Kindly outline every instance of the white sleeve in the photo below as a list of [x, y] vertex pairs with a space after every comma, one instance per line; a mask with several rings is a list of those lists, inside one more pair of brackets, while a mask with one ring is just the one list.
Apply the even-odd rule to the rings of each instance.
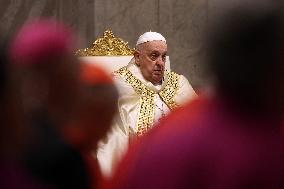
[[136, 119], [137, 110], [139, 103], [139, 96], [135, 92], [131, 86], [127, 83], [118, 74], [113, 76], [114, 81], [119, 93], [118, 106], [118, 110], [117, 114], [114, 119], [112, 126], [107, 135], [105, 139], [100, 141], [98, 145], [97, 152], [97, 159], [102, 173], [105, 178], [110, 178], [114, 172], [116, 167], [124, 155], [128, 148], [130, 128], [131, 124], [135, 123]]
[[175, 99], [178, 105], [183, 105], [188, 102], [198, 97], [197, 96], [197, 95], [189, 82], [183, 75], [180, 75], [179, 82], [179, 90], [178, 90], [176, 95], [176, 99]]

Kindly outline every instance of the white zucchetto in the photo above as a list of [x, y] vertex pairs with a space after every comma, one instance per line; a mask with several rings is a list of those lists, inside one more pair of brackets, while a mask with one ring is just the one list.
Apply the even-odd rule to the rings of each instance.
[[166, 39], [159, 33], [155, 32], [150, 32], [152, 31], [148, 32], [147, 32], [141, 35], [138, 39], [136, 45], [137, 47], [140, 44], [153, 41], [162, 41], [166, 43]]

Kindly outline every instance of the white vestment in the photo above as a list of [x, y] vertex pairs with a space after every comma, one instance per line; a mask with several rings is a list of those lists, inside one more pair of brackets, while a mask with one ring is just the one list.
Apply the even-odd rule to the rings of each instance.
[[[131, 61], [126, 67], [122, 68], [120, 72], [114, 72], [114, 80], [119, 91], [118, 108], [118, 113], [114, 120], [113, 124], [105, 139], [100, 142], [98, 146], [97, 155], [98, 162], [103, 175], [108, 178], [111, 177], [114, 170], [117, 164], [121, 159], [127, 150], [129, 144], [130, 138], [140, 133], [139, 128], [143, 130], [146, 128], [141, 128], [142, 122], [146, 122], [150, 120], [149, 125], [152, 126], [159, 121], [160, 118], [167, 114], [176, 106], [182, 105], [196, 97], [196, 94], [186, 78], [173, 72], [165, 72], [164, 80], [161, 85], [154, 85], [150, 82], [145, 80], [139, 68]], [[140, 92], [139, 89], [147, 89], [148, 93], [152, 95], [152, 102], [150, 97], [141, 98], [146, 92]], [[167, 93], [173, 93], [172, 98], [165, 99], [161, 97], [167, 96]], [[139, 84], [142, 84], [144, 88], [141, 88]], [[173, 83], [174, 87], [170, 87]], [[150, 101], [150, 105], [146, 104]]]

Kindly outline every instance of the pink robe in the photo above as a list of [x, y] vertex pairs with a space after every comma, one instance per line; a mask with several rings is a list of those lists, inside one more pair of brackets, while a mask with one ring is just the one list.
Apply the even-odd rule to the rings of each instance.
[[230, 189], [265, 188], [269, 189], [284, 188], [284, 138], [281, 131], [281, 125], [279, 121], [263, 116], [249, 116], [249, 114], [244, 113], [231, 103], [226, 103], [218, 99], [200, 99], [175, 112], [163, 121], [160, 126], [155, 128], [147, 135], [130, 148], [130, 150], [115, 175], [108, 188], [115, 189], [177, 189], [185, 188], [194, 189], [211, 189], [215, 188], [222, 189]]

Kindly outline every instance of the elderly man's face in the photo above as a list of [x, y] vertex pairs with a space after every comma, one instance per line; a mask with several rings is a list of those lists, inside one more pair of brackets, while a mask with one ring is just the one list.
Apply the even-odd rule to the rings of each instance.
[[167, 45], [165, 42], [161, 41], [152, 41], [139, 45], [137, 48], [137, 50], [134, 55], [135, 57], [135, 64], [139, 66], [143, 76], [147, 80], [154, 84], [160, 84], [164, 76], [165, 65], [167, 52]]

